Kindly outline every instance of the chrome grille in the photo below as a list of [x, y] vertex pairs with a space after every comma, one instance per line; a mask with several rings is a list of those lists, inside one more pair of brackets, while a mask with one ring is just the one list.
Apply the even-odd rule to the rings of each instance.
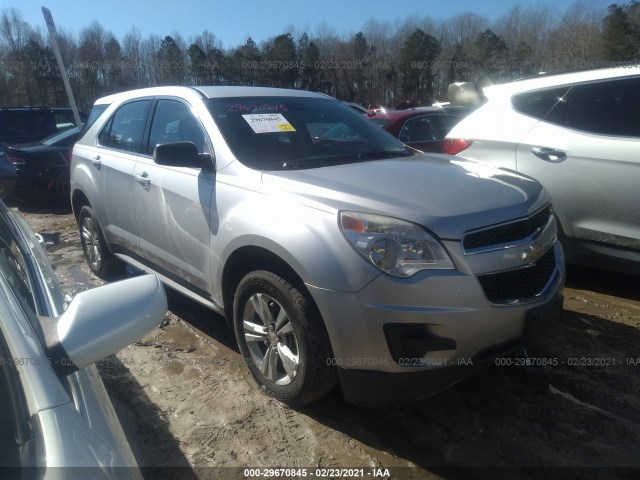
[[472, 250], [517, 241], [534, 235], [536, 231], [545, 227], [549, 220], [551, 213], [551, 207], [547, 206], [538, 212], [525, 219], [482, 229], [474, 232], [467, 233], [463, 240], [463, 247], [466, 252]]

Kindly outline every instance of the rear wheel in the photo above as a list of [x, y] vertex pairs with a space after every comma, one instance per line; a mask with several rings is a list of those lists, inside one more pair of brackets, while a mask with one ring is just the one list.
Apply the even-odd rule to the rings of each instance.
[[97, 220], [93, 211], [89, 206], [84, 206], [80, 211], [78, 219], [81, 243], [85, 258], [91, 270], [97, 275], [103, 278], [107, 278], [119, 272], [123, 268], [123, 263], [110, 252], [107, 245]]
[[237, 287], [234, 304], [234, 326], [239, 347], [251, 373], [263, 392], [293, 407], [301, 406], [315, 400], [330, 391], [337, 382], [337, 373], [332, 364], [332, 353], [327, 332], [313, 305], [304, 293], [279, 276], [269, 271], [254, 271], [245, 276]]

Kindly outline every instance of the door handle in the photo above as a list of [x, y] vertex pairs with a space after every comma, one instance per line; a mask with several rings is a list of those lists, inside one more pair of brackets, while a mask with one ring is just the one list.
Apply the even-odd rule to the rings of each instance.
[[555, 149], [551, 148], [537, 147], [532, 147], [531, 151], [534, 155], [541, 159], [553, 162], [559, 162], [565, 160], [567, 157], [566, 153], [560, 150]]
[[147, 172], [143, 172], [143, 173], [135, 175], [136, 180], [140, 185], [144, 187], [148, 187], [150, 184], [150, 179], [148, 178], [148, 174]]
[[91, 159], [92, 164], [96, 167], [99, 168], [101, 167], [101, 158], [99, 155]]

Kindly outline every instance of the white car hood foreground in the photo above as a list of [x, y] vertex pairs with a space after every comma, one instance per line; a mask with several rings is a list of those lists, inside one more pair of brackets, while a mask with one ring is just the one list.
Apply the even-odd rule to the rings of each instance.
[[510, 171], [495, 168], [488, 165], [455, 157], [440, 155], [420, 155], [415, 156], [300, 170], [264, 172], [263, 181], [267, 190], [280, 193], [287, 192], [296, 196], [300, 203], [319, 208], [377, 213], [411, 221], [431, 230], [443, 239], [461, 239], [465, 231], [526, 216], [532, 213], [549, 200], [538, 182]]

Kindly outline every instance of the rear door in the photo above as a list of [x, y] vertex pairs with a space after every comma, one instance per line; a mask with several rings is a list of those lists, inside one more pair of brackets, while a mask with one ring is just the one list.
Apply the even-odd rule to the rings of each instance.
[[93, 204], [107, 242], [111, 244], [114, 250], [122, 249], [127, 253], [138, 253], [139, 244], [133, 204], [134, 171], [135, 163], [142, 155], [145, 128], [149, 111], [153, 100], [148, 98], [125, 103], [116, 110], [98, 134], [98, 149], [91, 153], [87, 167], [91, 170], [101, 193], [101, 198]]
[[207, 171], [193, 168], [164, 166], [155, 164], [152, 157], [156, 144], [179, 141], [192, 141], [201, 154], [211, 153], [210, 143], [200, 122], [186, 102], [176, 98], [158, 98], [152, 117], [146, 155], [137, 159], [134, 174], [134, 199], [137, 227], [139, 233], [141, 253], [147, 261], [159, 268], [160, 273], [166, 274], [203, 292], [209, 292], [211, 280], [209, 241], [210, 236], [209, 211], [215, 179], [213, 168]]
[[579, 239], [629, 248], [640, 249], [640, 117], [640, 77], [587, 83], [575, 86], [563, 100], [557, 103], [545, 118], [534, 126], [520, 142], [517, 149], [517, 170], [540, 180], [550, 193], [566, 234]]

